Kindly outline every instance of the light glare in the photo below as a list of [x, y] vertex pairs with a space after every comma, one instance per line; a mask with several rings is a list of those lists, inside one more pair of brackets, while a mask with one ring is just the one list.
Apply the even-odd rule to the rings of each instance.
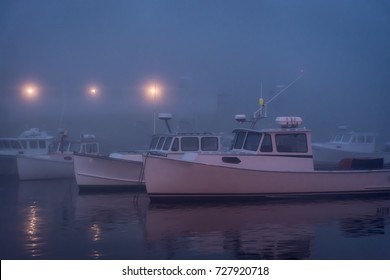
[[29, 100], [33, 100], [37, 99], [38, 95], [38, 90], [36, 86], [32, 85], [28, 85], [23, 88], [22, 93], [24, 98]]

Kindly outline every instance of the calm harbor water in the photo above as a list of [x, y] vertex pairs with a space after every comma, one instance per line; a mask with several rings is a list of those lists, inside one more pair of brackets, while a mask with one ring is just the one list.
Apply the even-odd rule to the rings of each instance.
[[150, 203], [146, 193], [142, 192], [90, 193], [80, 193], [74, 180], [29, 181], [19, 182], [17, 178], [9, 177], [0, 177], [0, 255], [1, 259], [136, 259], [346, 259], [390, 259], [390, 197], [363, 199], [300, 201], [280, 201], [248, 203], [159, 204]]

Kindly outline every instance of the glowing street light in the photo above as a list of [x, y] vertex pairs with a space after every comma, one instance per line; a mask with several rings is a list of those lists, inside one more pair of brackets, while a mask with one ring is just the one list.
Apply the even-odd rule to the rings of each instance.
[[97, 93], [97, 92], [96, 88], [91, 88], [90, 92], [92, 96], [93, 95], [96, 95]]
[[90, 87], [88, 90], [88, 95], [93, 96], [93, 97], [98, 95], [98, 91], [97, 87], [93, 86], [94, 87]]
[[151, 86], [150, 85], [148, 92], [149, 92], [149, 96], [152, 100], [153, 98], [153, 102], [157, 102], [156, 101], [158, 94], [158, 88], [156, 84], [155, 84]]
[[32, 85], [28, 85], [24, 87], [22, 91], [22, 95], [23, 95], [25, 99], [29, 100], [33, 100], [37, 99], [38, 95], [38, 90], [36, 86]]

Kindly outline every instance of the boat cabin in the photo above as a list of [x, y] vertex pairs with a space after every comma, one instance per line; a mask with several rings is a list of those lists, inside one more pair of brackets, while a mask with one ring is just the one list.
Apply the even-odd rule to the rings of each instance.
[[76, 153], [91, 154], [95, 155], [99, 154], [99, 145], [97, 141], [95, 136], [93, 135], [82, 134], [78, 140], [69, 140], [65, 137], [61, 137], [60, 141], [54, 141], [49, 150], [53, 153]]
[[233, 130], [234, 137], [232, 142], [231, 151], [222, 156], [222, 164], [228, 166], [236, 165], [244, 169], [280, 171], [300, 171], [305, 172], [314, 170], [312, 149], [311, 144], [311, 131], [307, 129], [297, 127], [301, 122], [301, 118], [299, 122], [292, 124], [287, 121], [291, 117], [285, 117], [281, 119], [276, 122], [282, 126], [280, 128], [270, 129], [263, 129], [241, 128]]
[[23, 132], [19, 137], [14, 137], [0, 138], [0, 155], [16, 155], [20, 154], [31, 155], [44, 154], [48, 153], [50, 144], [54, 141], [54, 137], [50, 136], [36, 128], [33, 128]]
[[268, 129], [258, 130], [242, 128], [233, 130], [234, 137], [231, 148], [232, 152], [242, 152], [258, 154], [283, 154], [312, 155], [311, 142], [311, 131], [303, 128], [297, 128], [302, 121], [301, 119], [294, 124], [288, 123], [290, 117], [284, 117], [282, 118], [277, 118], [277, 123], [281, 125], [281, 128], [277, 129]]
[[219, 151], [221, 148], [221, 135], [217, 135], [209, 133], [179, 133], [172, 135], [173, 134], [161, 135], [155, 135], [152, 139], [149, 149], [151, 152], [170, 153], [200, 152], [208, 152]]
[[350, 131], [350, 132], [339, 133], [333, 136], [330, 141], [330, 144], [334, 145], [338, 148], [342, 148], [347, 149], [354, 150], [362, 152], [374, 152], [376, 149], [376, 136], [374, 133], [370, 133], [354, 132]]

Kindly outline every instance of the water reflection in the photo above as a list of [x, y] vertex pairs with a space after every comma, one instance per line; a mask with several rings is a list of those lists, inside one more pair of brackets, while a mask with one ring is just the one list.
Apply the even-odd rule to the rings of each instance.
[[22, 181], [18, 182], [18, 202], [21, 206], [20, 209], [20, 216], [24, 222], [23, 224], [25, 237], [23, 237], [24, 251], [27, 257], [33, 257], [48, 258], [50, 254], [47, 245], [49, 239], [58, 237], [58, 228], [66, 228], [71, 220], [73, 219], [74, 207], [73, 203], [71, 203], [73, 194], [71, 193], [70, 182], [66, 180], [50, 180], [46, 181]]
[[366, 216], [354, 217], [343, 219], [341, 222], [341, 227], [344, 234], [348, 237], [361, 237], [377, 235], [385, 235], [385, 218], [380, 215], [368, 215]]
[[343, 242], [343, 238], [374, 236], [379, 234], [388, 236], [389, 214], [382, 209], [387, 209], [390, 205], [390, 200], [355, 200], [304, 202], [280, 202], [248, 204], [229, 204], [177, 205], [151, 204], [147, 214], [146, 227], [146, 235], [149, 245], [149, 250], [159, 250], [165, 253], [164, 258], [172, 259], [179, 258], [222, 258], [245, 259], [308, 259], [316, 257], [313, 252], [321, 249], [319, 234], [322, 227], [335, 228], [339, 232], [332, 241], [332, 246], [338, 247], [338, 242]]
[[29, 253], [32, 257], [42, 256], [42, 252], [41, 247], [45, 244], [41, 241], [40, 232], [39, 232], [41, 225], [42, 227], [43, 220], [40, 215], [40, 210], [35, 201], [32, 205], [27, 206], [26, 211], [27, 209], [26, 222], [26, 236], [25, 251]]
[[386, 249], [390, 243], [390, 199], [331, 200], [327, 201], [279, 201], [250, 203], [150, 204], [146, 193], [131, 192], [101, 193], [79, 193], [75, 180], [60, 180], [20, 182], [16, 180], [2, 180], [0, 186], [0, 240], [1, 244], [0, 255], [1, 259], [390, 259], [390, 252]]
[[[134, 236], [142, 237], [142, 224], [145, 219], [146, 212], [149, 201], [145, 193], [133, 192], [115, 192], [95, 193], [81, 192], [76, 198], [76, 207], [75, 218], [77, 222], [87, 234], [88, 241], [90, 245], [88, 256], [95, 259], [108, 258], [113, 258], [117, 254], [130, 254], [126, 251], [126, 244], [132, 243], [132, 239], [127, 239]], [[117, 245], [122, 245], [120, 251], [115, 251]], [[108, 241], [112, 246], [107, 246]], [[137, 244], [142, 246], [142, 241]], [[129, 252], [132, 249], [128, 248]]]
[[93, 235], [92, 240], [95, 241], [95, 242], [100, 240], [101, 231], [98, 224], [93, 224], [91, 227], [92, 235], [92, 237]]

